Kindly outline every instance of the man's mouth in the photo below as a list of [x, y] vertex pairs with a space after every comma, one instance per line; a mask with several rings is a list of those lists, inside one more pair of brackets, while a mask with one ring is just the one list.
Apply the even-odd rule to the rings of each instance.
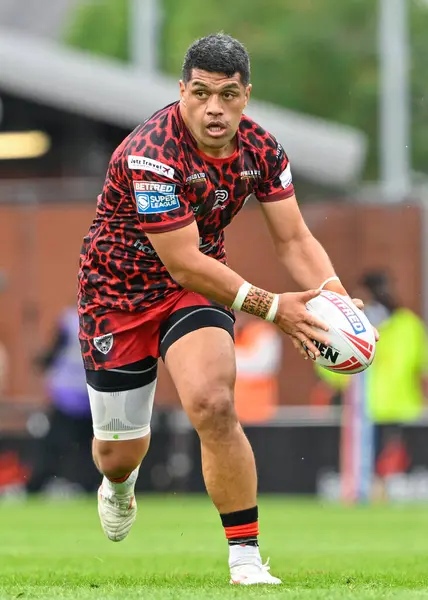
[[221, 136], [226, 131], [226, 127], [223, 123], [219, 122], [212, 122], [208, 124], [206, 128], [208, 132], [211, 136], [216, 137]]

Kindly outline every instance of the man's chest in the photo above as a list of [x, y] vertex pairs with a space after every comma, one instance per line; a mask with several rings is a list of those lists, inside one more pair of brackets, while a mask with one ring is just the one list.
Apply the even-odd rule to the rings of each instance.
[[230, 162], [208, 163], [199, 159], [186, 161], [184, 170], [185, 180], [184, 192], [187, 200], [191, 203], [199, 227], [205, 229], [222, 228], [226, 226], [240, 210], [249, 196], [256, 190], [261, 174], [257, 159], [250, 153], [242, 153]]

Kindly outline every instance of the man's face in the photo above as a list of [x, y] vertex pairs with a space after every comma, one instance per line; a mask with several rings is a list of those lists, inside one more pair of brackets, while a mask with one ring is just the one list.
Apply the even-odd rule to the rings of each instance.
[[239, 72], [230, 77], [222, 73], [211, 73], [203, 70], [193, 69], [191, 79], [186, 84], [180, 80], [180, 87], [181, 109], [184, 120], [197, 142], [200, 149], [208, 154], [221, 155], [223, 150], [227, 154], [231, 147], [239, 125], [242, 114], [250, 95], [251, 85], [243, 86]]

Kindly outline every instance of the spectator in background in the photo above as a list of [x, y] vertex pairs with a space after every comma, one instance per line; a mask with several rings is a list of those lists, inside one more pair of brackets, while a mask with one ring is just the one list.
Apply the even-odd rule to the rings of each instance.
[[[27, 487], [29, 493], [39, 492], [51, 478], [62, 474], [65, 460], [74, 452], [86, 451], [85, 465], [90, 464], [90, 449], [92, 437], [92, 422], [85, 375], [78, 338], [78, 316], [75, 307], [67, 307], [60, 316], [51, 345], [36, 361], [44, 373], [46, 390], [51, 404], [49, 414], [50, 428], [42, 443], [42, 447]], [[79, 464], [75, 468], [77, 478], [79, 475]], [[83, 487], [92, 487], [81, 480]]]
[[235, 328], [235, 345], [237, 369], [237, 376], [235, 388], [235, 406], [238, 417], [242, 424], [259, 423], [271, 419], [275, 414], [278, 403], [278, 373], [281, 365], [282, 351], [282, 341], [279, 330], [269, 322], [263, 321], [245, 313], [237, 312]]
[[[371, 271], [363, 274], [355, 294], [365, 302], [365, 312], [370, 321], [380, 331], [380, 340], [377, 345], [376, 355], [373, 365], [366, 371], [368, 412], [375, 426], [374, 431], [375, 464], [378, 496], [385, 493], [384, 481], [389, 475], [405, 472], [412, 462], [403, 438], [403, 425], [417, 420], [421, 415], [424, 405], [424, 389], [426, 385], [428, 370], [428, 340], [424, 322], [411, 310], [400, 305], [394, 293], [390, 278], [385, 271]], [[343, 393], [351, 380], [350, 376], [341, 375], [316, 367], [317, 372], [322, 381], [333, 391]]]

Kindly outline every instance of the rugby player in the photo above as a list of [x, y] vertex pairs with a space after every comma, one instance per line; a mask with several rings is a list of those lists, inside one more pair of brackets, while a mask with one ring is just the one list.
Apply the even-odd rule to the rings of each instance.
[[[229, 546], [230, 582], [244, 585], [281, 583], [262, 562], [258, 544], [257, 474], [253, 452], [235, 414], [233, 398], [235, 375], [233, 310], [244, 311], [275, 323], [307, 358], [303, 345], [317, 356], [319, 352], [312, 340], [328, 344], [328, 327], [307, 311], [304, 305], [323, 288], [346, 294], [325, 251], [307, 228], [296, 201], [288, 156], [275, 137], [244, 114], [251, 92], [249, 55], [241, 43], [226, 34], [216, 34], [194, 41], [185, 55], [178, 101], [159, 110], [131, 133], [112, 154], [94, 221], [82, 246], [79, 275], [80, 339], [90, 398], [94, 428], [93, 459], [103, 477], [97, 500], [101, 524], [110, 541], [125, 539], [136, 517], [135, 484], [141, 463], [149, 448], [151, 415], [156, 386], [158, 357], [162, 358], [177, 389], [183, 407], [200, 438], [204, 481], [220, 517]], [[280, 261], [304, 292], [276, 294], [256, 287], [226, 265], [224, 230], [252, 195], [259, 201]]]

